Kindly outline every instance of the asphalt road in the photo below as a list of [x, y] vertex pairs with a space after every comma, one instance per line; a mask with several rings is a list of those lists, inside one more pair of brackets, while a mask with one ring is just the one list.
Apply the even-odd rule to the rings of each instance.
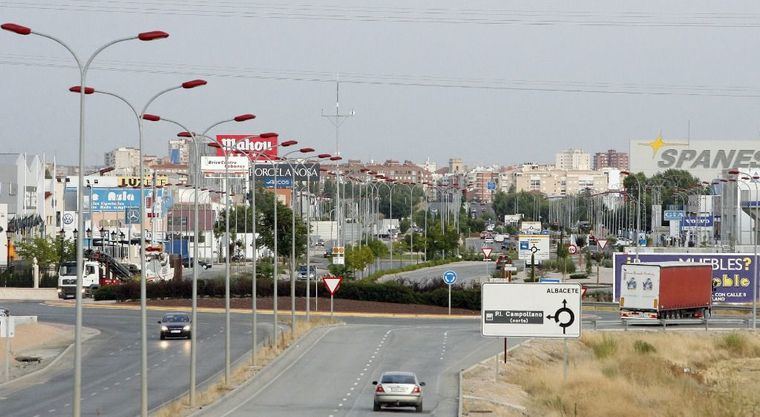
[[400, 279], [404, 279], [421, 283], [432, 280], [442, 280], [442, 273], [448, 270], [454, 270], [457, 274], [457, 280], [456, 284], [468, 284], [474, 282], [480, 282], [481, 279], [489, 277], [495, 267], [495, 262], [469, 261], [464, 262], [459, 262], [412, 271], [385, 276], [380, 279], [383, 281], [390, 281]]

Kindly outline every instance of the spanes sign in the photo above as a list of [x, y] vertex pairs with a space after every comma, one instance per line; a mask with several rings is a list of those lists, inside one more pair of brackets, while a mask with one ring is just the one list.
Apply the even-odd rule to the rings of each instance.
[[291, 165], [284, 163], [278, 163], [274, 164], [256, 164], [254, 167], [256, 178], [273, 177], [284, 178], [286, 177], [291, 178], [294, 173], [295, 177], [295, 181], [304, 181], [308, 180], [315, 181], [319, 180], [320, 170], [320, 165], [317, 163], [296, 163]]
[[582, 290], [580, 284], [544, 283], [483, 283], [481, 291], [481, 328], [483, 336], [500, 337], [572, 338], [578, 338], [581, 334], [581, 302]]
[[[648, 254], [640, 253], [638, 262], [689, 262], [706, 263], [712, 265], [713, 291], [713, 303], [743, 303], [752, 301], [752, 284], [755, 271], [754, 255], [750, 253], [666, 253]], [[614, 272], [613, 291], [615, 301], [619, 300], [621, 288], [622, 265], [628, 263], [636, 263], [636, 256], [632, 253], [615, 253], [613, 257], [613, 268]]]
[[[277, 150], [278, 138], [277, 136], [265, 138], [260, 137], [259, 135], [222, 134], [216, 136], [216, 140], [223, 148], [236, 151], [247, 154], [250, 160], [270, 160], [278, 156]], [[224, 156], [224, 150], [217, 147], [217, 156]]]
[[658, 136], [657, 138], [644, 140], [631, 140], [630, 145], [630, 167], [632, 172], [642, 172], [648, 176], [670, 169], [681, 169], [686, 170], [702, 180], [707, 181], [721, 177], [723, 171], [732, 168], [742, 168], [748, 170], [758, 170], [760, 166], [760, 142], [756, 141], [691, 140], [675, 139], [668, 139]]

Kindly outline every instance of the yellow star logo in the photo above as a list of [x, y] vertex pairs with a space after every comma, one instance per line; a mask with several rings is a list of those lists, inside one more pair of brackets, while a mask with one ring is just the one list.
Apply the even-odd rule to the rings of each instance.
[[649, 146], [652, 149], [653, 153], [653, 158], [657, 153], [663, 146], [668, 145], [663, 139], [661, 134], [659, 134], [653, 141], [649, 142], [641, 143], [641, 145]]

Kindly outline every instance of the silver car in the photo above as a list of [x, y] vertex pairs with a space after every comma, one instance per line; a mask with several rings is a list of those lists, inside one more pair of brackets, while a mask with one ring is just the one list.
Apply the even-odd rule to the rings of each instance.
[[376, 386], [374, 397], [374, 411], [380, 411], [383, 406], [404, 407], [415, 407], [416, 412], [422, 412], [423, 408], [423, 393], [421, 388], [425, 386], [425, 382], [420, 382], [415, 374], [410, 372], [386, 372], [381, 375], [380, 381], [373, 381], [372, 384]]

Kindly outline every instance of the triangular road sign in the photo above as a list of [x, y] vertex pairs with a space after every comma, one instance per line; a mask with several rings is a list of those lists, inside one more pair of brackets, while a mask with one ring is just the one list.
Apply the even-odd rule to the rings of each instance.
[[599, 239], [598, 238], [597, 243], [600, 249], [604, 249], [605, 248], [607, 243], [607, 239]]
[[339, 277], [326, 276], [322, 278], [322, 279], [325, 286], [329, 292], [331, 296], [336, 293], [341, 283], [343, 278]]
[[582, 287], [581, 290], [581, 296], [584, 297], [585, 297], [587, 291], [587, 287]]
[[481, 249], [483, 253], [485, 258], [489, 258], [491, 254], [493, 249], [490, 247], [482, 247]]

